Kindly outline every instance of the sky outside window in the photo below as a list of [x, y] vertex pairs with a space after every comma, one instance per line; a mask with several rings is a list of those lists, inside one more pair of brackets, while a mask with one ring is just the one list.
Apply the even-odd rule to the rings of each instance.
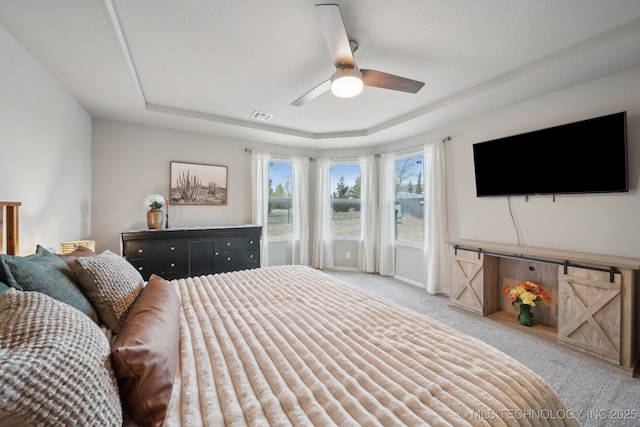
[[290, 197], [291, 183], [291, 177], [292, 171], [290, 162], [280, 161], [271, 161], [269, 164], [269, 178], [271, 182], [271, 190], [275, 191], [278, 186], [280, 185]]
[[355, 184], [356, 180], [360, 175], [360, 164], [332, 164], [330, 167], [330, 186], [332, 194], [335, 190], [341, 177], [344, 177], [344, 184], [352, 188]]

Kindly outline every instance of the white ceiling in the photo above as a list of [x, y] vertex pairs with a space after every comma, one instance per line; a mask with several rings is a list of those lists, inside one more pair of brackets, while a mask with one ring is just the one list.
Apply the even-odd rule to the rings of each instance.
[[[379, 70], [427, 83], [417, 95], [370, 87], [354, 99], [339, 99], [328, 93], [299, 108], [289, 104], [330, 76], [335, 70], [322, 34], [313, 0], [0, 0], [0, 23], [94, 116], [314, 149], [378, 145], [431, 131], [469, 116], [513, 104], [640, 65], [640, 0], [345, 0], [339, 2], [349, 38], [360, 44], [354, 58], [359, 67]], [[275, 114], [267, 123], [249, 118], [255, 110]]]

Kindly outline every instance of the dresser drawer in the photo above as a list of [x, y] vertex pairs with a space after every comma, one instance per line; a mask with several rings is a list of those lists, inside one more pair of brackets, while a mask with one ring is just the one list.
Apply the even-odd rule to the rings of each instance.
[[251, 236], [226, 236], [218, 239], [218, 250], [222, 253], [227, 252], [231, 252], [239, 250], [255, 250], [254, 248], [258, 247], [259, 240]]
[[186, 277], [186, 263], [184, 257], [182, 257], [143, 259], [134, 259], [129, 261], [136, 269], [143, 276], [144, 280], [148, 280], [151, 274], [155, 274], [169, 280]]
[[235, 270], [256, 268], [259, 267], [259, 258], [257, 252], [250, 250], [237, 250], [233, 251], [225, 251], [216, 253], [218, 270], [220, 272], [234, 271]]
[[126, 256], [128, 260], [149, 258], [170, 257], [174, 257], [177, 255], [183, 256], [185, 246], [183, 241], [160, 240], [158, 241], [135, 241], [128, 243]]

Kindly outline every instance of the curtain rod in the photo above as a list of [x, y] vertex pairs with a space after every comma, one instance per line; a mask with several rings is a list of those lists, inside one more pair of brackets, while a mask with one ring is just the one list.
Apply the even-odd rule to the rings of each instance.
[[[355, 155], [351, 156], [337, 157], [332, 157], [332, 159], [347, 159], [352, 158], [361, 157], [361, 155]], [[446, 136], [439, 141], [445, 143], [451, 141], [451, 136]], [[296, 155], [289, 154], [269, 153], [278, 156], [285, 156], [290, 157]], [[422, 145], [417, 145], [419, 146], [408, 147], [401, 149], [404, 150], [415, 148], [422, 147]], [[244, 151], [248, 153], [253, 153], [253, 149], [245, 148]], [[316, 158], [306, 156], [297, 156], [300, 157], [308, 157], [312, 162]], [[376, 154], [372, 154], [376, 157], [381, 157], [381, 152]]]
[[[412, 150], [418, 148], [423, 148], [424, 146], [424, 144], [420, 144], [422, 145], [417, 145], [406, 147], [400, 148], [397, 150], [395, 151], [403, 151]], [[444, 144], [445, 143], [451, 141], [452, 138], [449, 136], [447, 136], [439, 140], [441, 142]], [[379, 157], [382, 154], [379, 154], [375, 155]]]
[[[285, 157], [306, 157], [310, 159], [311, 160], [315, 160], [311, 157], [305, 156], [300, 156], [292, 154], [288, 154], [276, 153], [269, 152], [268, 154]], [[248, 153], [252, 153], [253, 151], [253, 150], [249, 148], [245, 148], [244, 151]]]
[[[362, 157], [361, 155], [351, 155], [353, 156], [331, 157], [329, 158], [333, 160], [352, 159]], [[269, 153], [269, 154], [277, 156], [289, 157], [296, 156], [289, 154]], [[243, 150], [248, 153], [252, 153], [253, 151], [252, 149], [246, 148]], [[311, 162], [316, 160], [316, 158], [312, 157], [308, 157]], [[381, 155], [379, 154], [373, 154], [373, 156], [378, 157]], [[306, 157], [308, 156], [297, 156], [300, 157]]]
[[[439, 140], [440, 142], [445, 143], [451, 141], [451, 137], [449, 136], [447, 136]], [[409, 147], [402, 148], [402, 150], [405, 150], [415, 148], [423, 147], [425, 145], [423, 144], [419, 145], [417, 145]]]

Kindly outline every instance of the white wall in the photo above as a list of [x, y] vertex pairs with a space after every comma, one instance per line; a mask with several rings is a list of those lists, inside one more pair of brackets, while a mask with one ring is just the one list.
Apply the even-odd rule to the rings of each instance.
[[[429, 134], [407, 140], [387, 147], [391, 149], [422, 143], [449, 135], [453, 139], [445, 144], [449, 229], [449, 240], [473, 239], [513, 244], [517, 244], [516, 234], [510, 216], [507, 198], [476, 198], [475, 189], [472, 144], [501, 137], [621, 111], [627, 111], [628, 129], [629, 193], [608, 194], [558, 195], [554, 204], [551, 196], [533, 196], [526, 203], [523, 197], [512, 197], [511, 203], [516, 225], [520, 231], [523, 245], [640, 258], [640, 195], [638, 191], [640, 178], [640, 68], [608, 77], [461, 122]], [[520, 173], [517, 162], [505, 163], [504, 174]], [[401, 274], [407, 277], [414, 277], [416, 272]], [[542, 169], [530, 173], [545, 173]]]
[[120, 233], [125, 230], [146, 229], [146, 208], [143, 202], [147, 195], [153, 193], [168, 195], [170, 176], [170, 161], [176, 161], [228, 166], [228, 201], [226, 206], [170, 206], [169, 215], [170, 227], [238, 224], [251, 223], [250, 164], [250, 154], [245, 152], [246, 145], [239, 141], [227, 140], [204, 135], [120, 122], [96, 119], [93, 123], [93, 224], [97, 250], [107, 249], [120, 252]]
[[422, 248], [417, 248], [413, 246], [399, 244], [396, 247], [395, 259], [396, 263], [396, 277], [405, 282], [419, 286], [424, 286], [424, 253]]
[[37, 243], [58, 251], [61, 241], [91, 238], [91, 117], [49, 73], [41, 67], [25, 49], [20, 46], [4, 28], [0, 26], [0, 130], [0, 200], [23, 202], [20, 211], [20, 254], [34, 253]]
[[[510, 198], [516, 224], [521, 231], [522, 245], [640, 258], [640, 196], [639, 192], [640, 148], [640, 69], [631, 71], [576, 87], [472, 120], [452, 130], [453, 142], [447, 146], [447, 185], [449, 197], [450, 238], [470, 238], [508, 243], [518, 243], [509, 213], [507, 198], [475, 198], [472, 151], [471, 144], [484, 140], [621, 111], [627, 111], [629, 186], [629, 193], [570, 195], [556, 196], [555, 204], [550, 196], [530, 197], [527, 203], [523, 197]], [[505, 175], [520, 172], [516, 161], [505, 166]], [[544, 174], [544, 167], [537, 171], [529, 172]]]

